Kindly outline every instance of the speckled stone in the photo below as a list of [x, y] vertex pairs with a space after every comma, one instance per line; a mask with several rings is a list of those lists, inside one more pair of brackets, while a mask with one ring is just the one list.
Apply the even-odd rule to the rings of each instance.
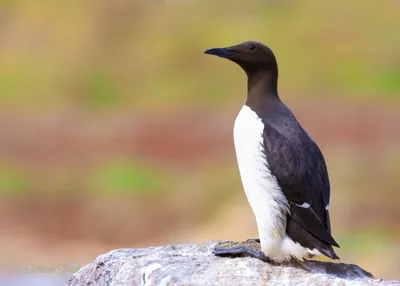
[[71, 276], [65, 285], [72, 286], [90, 285], [94, 286], [139, 285], [143, 286], [164, 285], [193, 285], [204, 286], [211, 285], [281, 285], [400, 285], [400, 281], [388, 281], [373, 278], [369, 273], [354, 265], [316, 262], [311, 272], [298, 267], [268, 264], [256, 259], [247, 257], [235, 258], [224, 258], [213, 256], [212, 251], [216, 246], [236, 244], [232, 242], [209, 241], [202, 244], [191, 244], [175, 245], [136, 249], [119, 249], [111, 251], [98, 257], [91, 263], [85, 266]]

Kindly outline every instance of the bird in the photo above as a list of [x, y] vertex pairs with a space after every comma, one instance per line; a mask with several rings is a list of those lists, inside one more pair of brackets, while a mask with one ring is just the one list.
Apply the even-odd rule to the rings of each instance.
[[227, 59], [239, 65], [247, 75], [247, 97], [234, 123], [233, 136], [238, 167], [245, 194], [255, 216], [259, 236], [260, 250], [247, 246], [238, 246], [230, 248], [216, 248], [213, 253], [219, 256], [237, 256], [246, 255], [266, 261], [281, 262], [294, 260], [298, 261], [323, 255], [333, 259], [339, 259], [333, 248], [339, 246], [332, 236], [329, 213], [330, 199], [330, 183], [326, 163], [320, 148], [300, 124], [291, 110], [284, 104], [278, 93], [278, 64], [273, 51], [265, 44], [253, 40], [229, 47], [208, 49], [203, 53]]

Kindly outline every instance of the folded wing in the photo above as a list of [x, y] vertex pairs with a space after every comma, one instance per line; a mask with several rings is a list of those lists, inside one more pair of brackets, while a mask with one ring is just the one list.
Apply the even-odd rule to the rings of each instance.
[[[325, 161], [321, 152], [315, 143], [301, 127], [300, 125], [296, 126], [297, 133], [289, 132], [290, 136], [281, 134], [269, 124], [264, 123], [264, 148], [267, 161], [272, 174], [276, 177], [281, 188], [290, 205], [290, 219], [292, 219], [314, 237], [320, 241], [315, 248], [321, 248], [320, 244], [329, 250], [333, 246], [340, 247], [331, 235], [328, 206], [329, 206], [330, 186]], [[309, 244], [303, 247], [310, 247]]]

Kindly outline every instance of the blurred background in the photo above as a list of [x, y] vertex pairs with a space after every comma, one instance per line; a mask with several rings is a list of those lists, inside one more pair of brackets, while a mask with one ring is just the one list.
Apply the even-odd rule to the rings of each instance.
[[336, 251], [344, 262], [357, 264], [381, 278], [400, 279], [400, 34], [400, 1], [292, 1], [288, 0], [224, 1], [199, 0], [187, 1], [169, 1], [101, 0], [39, 1], [0, 1], [0, 254], [0, 284], [5, 285], [62, 285], [72, 272], [90, 262], [97, 256], [116, 248], [141, 247], [178, 243], [194, 243], [214, 239], [241, 240], [257, 236], [256, 223], [243, 191], [236, 163], [232, 134], [233, 122], [245, 99], [246, 79], [241, 69], [228, 61], [204, 55], [205, 49], [233, 45], [249, 39], [267, 43], [275, 52], [280, 69], [279, 88], [281, 97], [320, 146], [326, 158], [331, 181], [331, 218], [334, 237], [342, 247]]

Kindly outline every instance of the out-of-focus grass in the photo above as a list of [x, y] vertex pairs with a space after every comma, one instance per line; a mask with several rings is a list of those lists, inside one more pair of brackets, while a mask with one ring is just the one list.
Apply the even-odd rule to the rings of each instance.
[[118, 86], [108, 73], [103, 71], [97, 71], [89, 77], [86, 96], [86, 100], [85, 104], [95, 107], [109, 107], [118, 104]]
[[0, 163], [0, 195], [23, 195], [32, 190], [32, 188], [35, 184], [31, 174], [26, 170], [9, 162], [5, 163]]
[[[142, 163], [124, 160], [120, 161], [111, 162], [98, 166], [92, 171], [92, 175], [89, 179], [89, 189], [93, 190], [96, 194], [111, 195], [122, 195], [122, 194], [143, 196], [152, 195], [159, 195], [166, 190], [170, 189], [166, 184], [167, 175], [160, 172]], [[166, 188], [163, 190], [163, 186]]]
[[0, 164], [0, 194], [5, 195], [23, 195], [34, 192], [37, 196], [44, 195], [51, 197], [75, 196], [83, 190], [84, 195], [111, 196], [130, 195], [140, 197], [145, 197], [151, 195], [169, 195], [173, 190], [172, 184], [177, 174], [173, 172], [169, 172], [165, 169], [160, 169], [137, 160], [124, 160], [112, 159], [106, 160], [98, 165], [90, 167], [85, 176], [83, 178], [74, 167], [63, 166], [40, 171], [16, 164], [4, 163]]
[[338, 240], [342, 249], [344, 253], [351, 248], [351, 253], [354, 255], [360, 255], [358, 254], [366, 255], [369, 253], [382, 251], [384, 249], [389, 245], [393, 245], [397, 242], [393, 239], [398, 234], [393, 232], [389, 229], [377, 229], [373, 227], [366, 229], [354, 229], [352, 230], [337, 236]]
[[7, 2], [2, 4], [2, 27], [0, 31], [0, 76], [0, 104], [15, 108], [42, 108], [46, 106], [80, 105], [92, 108], [131, 106], [177, 105], [184, 104], [225, 105], [245, 93], [245, 80], [243, 74], [230, 63], [202, 55], [206, 48], [233, 44], [250, 39], [260, 40], [270, 45], [276, 53], [280, 67], [282, 93], [287, 97], [322, 95], [328, 93], [346, 97], [369, 98], [378, 95], [383, 98], [398, 98], [400, 91], [400, 66], [399, 62], [400, 36], [396, 28], [400, 27], [400, 10], [396, 1], [363, 1], [359, 0], [324, 3], [317, 1], [255, 1], [249, 2], [233, 1], [216, 3], [212, 1], [192, 1], [169, 4], [147, 1], [69, 1], [62, 4], [49, 2], [40, 9], [30, 1]]

